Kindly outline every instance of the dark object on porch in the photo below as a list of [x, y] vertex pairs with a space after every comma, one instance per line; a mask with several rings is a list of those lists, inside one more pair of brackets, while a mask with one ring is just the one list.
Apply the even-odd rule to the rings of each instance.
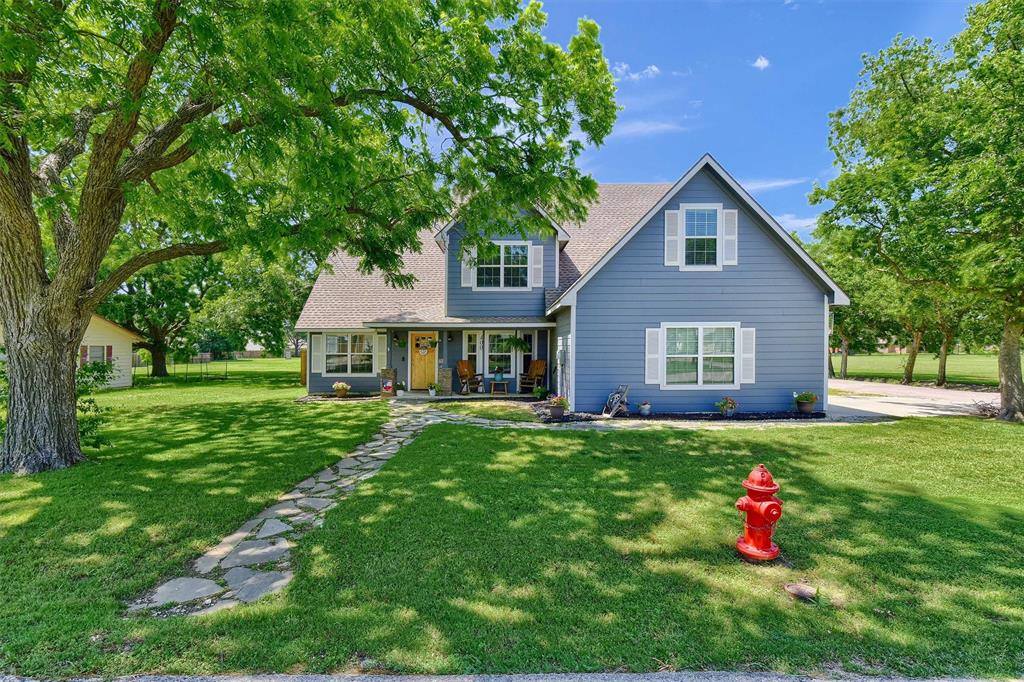
[[457, 360], [456, 367], [460, 383], [460, 393], [465, 394], [472, 392], [477, 392], [482, 385], [483, 379], [483, 374], [475, 373], [473, 365], [467, 360]]
[[546, 360], [536, 359], [531, 361], [526, 372], [519, 375], [519, 383], [518, 381], [519, 392], [524, 393], [532, 392], [535, 387], [546, 385]]
[[609, 395], [601, 416], [614, 417], [620, 415], [629, 416], [627, 396], [628, 396], [629, 385], [620, 385]]

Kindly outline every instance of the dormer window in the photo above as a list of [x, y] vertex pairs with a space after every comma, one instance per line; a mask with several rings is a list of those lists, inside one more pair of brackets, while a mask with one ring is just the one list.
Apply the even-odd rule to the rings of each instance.
[[530, 289], [529, 265], [530, 244], [526, 242], [495, 242], [497, 248], [493, 253], [481, 255], [478, 259], [476, 270], [476, 289]]
[[718, 262], [718, 208], [685, 208], [684, 213], [684, 266], [716, 266]]

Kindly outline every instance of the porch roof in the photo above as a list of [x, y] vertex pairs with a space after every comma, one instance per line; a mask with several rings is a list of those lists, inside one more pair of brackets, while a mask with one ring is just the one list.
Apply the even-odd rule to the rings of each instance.
[[556, 323], [540, 316], [472, 317], [474, 318], [442, 316], [436, 319], [420, 319], [418, 315], [412, 318], [401, 316], [395, 316], [391, 318], [364, 322], [363, 326], [371, 328], [418, 328], [422, 329], [449, 328], [479, 329], [484, 328], [531, 328], [554, 327]]

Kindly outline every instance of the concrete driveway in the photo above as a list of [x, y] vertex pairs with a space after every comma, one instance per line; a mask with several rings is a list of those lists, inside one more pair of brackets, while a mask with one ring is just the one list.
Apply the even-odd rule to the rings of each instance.
[[920, 386], [908, 386], [878, 382], [843, 380], [834, 379], [829, 382], [830, 389], [841, 391], [842, 395], [829, 395], [829, 412], [832, 419], [840, 419], [894, 417], [961, 416], [978, 414], [978, 406], [984, 404], [999, 405], [999, 393], [994, 391], [972, 391]]

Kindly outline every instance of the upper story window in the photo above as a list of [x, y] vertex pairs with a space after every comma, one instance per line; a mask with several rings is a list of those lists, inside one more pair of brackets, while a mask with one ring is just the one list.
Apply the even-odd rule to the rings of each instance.
[[477, 262], [476, 271], [476, 288], [526, 289], [530, 288], [529, 257], [530, 246], [528, 242], [496, 242], [497, 250], [493, 253], [480, 256]]
[[684, 266], [718, 266], [718, 210], [714, 208], [687, 208], [684, 212]]

